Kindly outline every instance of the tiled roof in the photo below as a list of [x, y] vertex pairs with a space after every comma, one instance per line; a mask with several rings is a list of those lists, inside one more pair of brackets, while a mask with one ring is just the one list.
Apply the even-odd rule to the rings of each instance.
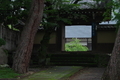
[[115, 24], [105, 24], [97, 26], [97, 29], [100, 30], [115, 30], [116, 28]]

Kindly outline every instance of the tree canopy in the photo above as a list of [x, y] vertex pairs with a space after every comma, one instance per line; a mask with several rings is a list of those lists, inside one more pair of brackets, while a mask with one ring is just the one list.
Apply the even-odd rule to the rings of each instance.
[[5, 25], [5, 27], [8, 27], [8, 25], [12, 25], [12, 27], [13, 27], [19, 23], [20, 21], [23, 22], [21, 21], [25, 22], [28, 16], [28, 14], [30, 7], [31, 0], [1, 0], [0, 5], [0, 19], [1, 17], [0, 22], [1, 23]]

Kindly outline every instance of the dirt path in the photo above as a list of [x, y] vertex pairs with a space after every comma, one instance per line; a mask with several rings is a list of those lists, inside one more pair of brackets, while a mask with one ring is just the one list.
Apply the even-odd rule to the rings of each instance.
[[66, 80], [101, 80], [102, 75], [104, 72], [105, 68], [86, 68], [78, 72], [72, 76], [68, 79]]

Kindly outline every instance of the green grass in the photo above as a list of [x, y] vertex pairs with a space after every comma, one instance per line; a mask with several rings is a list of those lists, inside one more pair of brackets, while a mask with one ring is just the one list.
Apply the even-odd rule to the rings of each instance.
[[0, 79], [3, 78], [1, 79], [6, 78], [15, 78], [21, 74], [16, 73], [10, 68], [0, 68]]

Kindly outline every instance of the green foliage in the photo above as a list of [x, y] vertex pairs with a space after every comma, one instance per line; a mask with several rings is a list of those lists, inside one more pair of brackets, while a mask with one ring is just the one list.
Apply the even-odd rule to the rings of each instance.
[[8, 28], [13, 30], [16, 31], [20, 31], [20, 30], [15, 28], [11, 25], [8, 25]]
[[[45, 27], [51, 27], [52, 28], [53, 26], [53, 30], [56, 26], [57, 27], [61, 26], [58, 24], [63, 23], [68, 24], [72, 24], [72, 19], [69, 17], [79, 18], [77, 17], [84, 19], [86, 21], [87, 21], [86, 18], [88, 18], [84, 15], [80, 13], [79, 12], [79, 16], [78, 13], [73, 13], [75, 14], [71, 13], [72, 8], [73, 9], [79, 9], [81, 5], [82, 4], [84, 3], [79, 4], [81, 3], [77, 4], [78, 3], [74, 4], [74, 1], [68, 0], [46, 0], [45, 4], [46, 4], [44, 11], [43, 20], [42, 19], [42, 24], [45, 30], [46, 29], [50, 29]], [[67, 12], [68, 13], [70, 14], [70, 16], [68, 15], [68, 17], [65, 17], [64, 14], [65, 16]], [[60, 15], [64, 15], [62, 16]]]
[[0, 66], [0, 78], [3, 78], [1, 79], [6, 78], [17, 78], [15, 77], [19, 76], [21, 75], [16, 73], [10, 68], [1, 68]]
[[70, 42], [65, 44], [65, 51], [88, 51], [88, 48], [85, 46], [81, 45], [80, 40], [78, 39], [72, 39], [74, 40]]
[[7, 44], [6, 43], [4, 39], [0, 38], [0, 46]]
[[25, 22], [28, 17], [28, 14], [30, 7], [31, 0], [1, 0], [0, 3], [0, 24], [3, 23], [4, 23], [4, 26], [7, 27], [9, 26], [7, 25], [13, 25], [11, 26], [18, 24], [19, 23], [18, 20], [20, 20], [24, 22]]
[[114, 15], [112, 20], [116, 21], [117, 23], [116, 24], [117, 30], [116, 30], [117, 32], [120, 26], [120, 12], [119, 14], [120, 10], [120, 1], [114, 0], [113, 1], [112, 7], [113, 5], [112, 10], [112, 11]]

